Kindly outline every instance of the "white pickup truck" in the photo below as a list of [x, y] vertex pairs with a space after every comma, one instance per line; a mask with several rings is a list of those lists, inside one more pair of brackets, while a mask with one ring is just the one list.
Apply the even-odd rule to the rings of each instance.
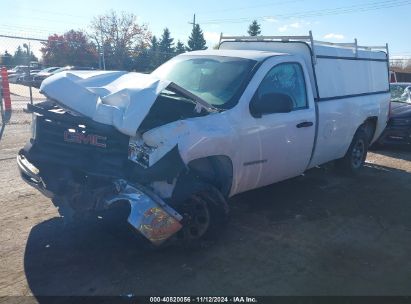
[[347, 173], [356, 173], [363, 165], [369, 144], [379, 137], [386, 125], [389, 110], [388, 47], [362, 47], [354, 43], [336, 44], [314, 41], [311, 32], [309, 36], [289, 37], [221, 37], [220, 49], [185, 53], [170, 60], [149, 75], [135, 73], [102, 71], [66, 71], [48, 78], [42, 83], [41, 90], [48, 100], [27, 108], [33, 113], [32, 138], [18, 154], [17, 160], [23, 179], [50, 197], [63, 214], [81, 214], [110, 207], [125, 201], [131, 205], [128, 222], [154, 244], [159, 244], [168, 239], [197, 240], [218, 232], [225, 223], [228, 212], [227, 199], [233, 195], [300, 175], [308, 169], [335, 160], [338, 168]]

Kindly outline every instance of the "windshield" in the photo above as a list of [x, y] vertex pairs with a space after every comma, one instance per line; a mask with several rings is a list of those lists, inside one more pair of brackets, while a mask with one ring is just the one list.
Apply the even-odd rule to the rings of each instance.
[[229, 108], [235, 105], [245, 81], [256, 63], [256, 61], [247, 59], [219, 56], [191, 56], [185, 55], [176, 57], [162, 65], [152, 73], [157, 77], [171, 81], [199, 97], [208, 103], [214, 106], [224, 108]]
[[391, 97], [391, 101], [396, 102], [406, 102], [411, 103], [411, 95], [410, 97], [411, 89], [411, 84], [391, 84], [390, 87]]

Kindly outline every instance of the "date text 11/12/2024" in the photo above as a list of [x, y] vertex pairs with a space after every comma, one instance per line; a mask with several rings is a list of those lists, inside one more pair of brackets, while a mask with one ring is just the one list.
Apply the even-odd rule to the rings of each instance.
[[255, 297], [251, 297], [235, 296], [231, 297], [205, 296], [199, 296], [195, 297], [150, 297], [150, 303], [256, 303], [258, 302]]

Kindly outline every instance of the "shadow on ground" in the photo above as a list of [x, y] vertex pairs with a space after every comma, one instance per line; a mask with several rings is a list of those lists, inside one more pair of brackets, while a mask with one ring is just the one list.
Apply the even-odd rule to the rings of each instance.
[[398, 159], [406, 160], [407, 161], [411, 161], [411, 147], [409, 146], [386, 146], [376, 150], [371, 151], [374, 153]]
[[[311, 170], [307, 175], [237, 196], [232, 199], [232, 220], [222, 237], [213, 243], [205, 243], [195, 250], [173, 247], [155, 251], [148, 249], [130, 233], [121, 219], [127, 215], [120, 211], [118, 217], [93, 219], [74, 225], [65, 226], [61, 218], [53, 218], [39, 224], [32, 229], [27, 242], [24, 261], [27, 280], [33, 295], [134, 295], [173, 294], [177, 295], [210, 294], [362, 294], [389, 294], [406, 288], [403, 275], [393, 271], [393, 260], [408, 268], [410, 263], [402, 251], [395, 251], [396, 243], [391, 239], [384, 241], [382, 234], [393, 225], [402, 225], [410, 221], [409, 190], [405, 191], [403, 185], [410, 180], [410, 174], [390, 168], [369, 165], [357, 179], [336, 176], [328, 168]], [[406, 242], [407, 235], [399, 238], [398, 243]], [[403, 182], [392, 178], [399, 174]]]

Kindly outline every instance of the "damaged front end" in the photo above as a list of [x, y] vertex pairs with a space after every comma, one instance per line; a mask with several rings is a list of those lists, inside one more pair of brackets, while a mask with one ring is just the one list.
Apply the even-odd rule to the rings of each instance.
[[[109, 124], [102, 123], [75, 111], [70, 106], [66, 107], [59, 102], [51, 100], [35, 105], [28, 105], [28, 110], [33, 113], [33, 134], [30, 140], [17, 156], [17, 163], [23, 180], [50, 198], [65, 218], [106, 209], [122, 201], [127, 201], [130, 205], [129, 224], [154, 244], [160, 244], [169, 238], [182, 228], [182, 216], [170, 205], [176, 180], [187, 168], [180, 155], [176, 141], [162, 142], [155, 145], [151, 143], [148, 130], [186, 118], [207, 115], [210, 111], [187, 99], [187, 94], [176, 95], [176, 86], [170, 86], [165, 94], [159, 94], [138, 126], [138, 130], [132, 136]], [[122, 126], [131, 132], [137, 126], [129, 124], [129, 118], [128, 122]], [[180, 110], [175, 110], [177, 103]], [[147, 139], [143, 136], [147, 132]]]
[[145, 163], [144, 156], [153, 150], [141, 150], [134, 140], [111, 127], [94, 122], [84, 117], [74, 116], [51, 102], [45, 102], [37, 105], [28, 105], [28, 109], [34, 114], [32, 138], [18, 154], [17, 163], [23, 180], [51, 199], [58, 209], [60, 214], [67, 219], [76, 216], [107, 209], [122, 201], [127, 201], [130, 205], [129, 224], [154, 244], [160, 244], [181, 229], [182, 216], [166, 203], [160, 196], [150, 189], [152, 183], [168, 183], [163, 180], [174, 180], [185, 167], [176, 148], [170, 150], [154, 164]]
[[[101, 210], [110, 208], [113, 205], [121, 201], [127, 201], [130, 205], [130, 213], [128, 217], [128, 223], [155, 245], [159, 245], [168, 239], [182, 228], [181, 220], [182, 216], [167, 204], [156, 194], [143, 186], [136, 184], [131, 184], [124, 180], [121, 179], [113, 181], [111, 185], [107, 184], [100, 191], [101, 196], [97, 196], [98, 190], [90, 188], [86, 190], [90, 193], [85, 194], [77, 191], [74, 196], [69, 197], [65, 196], [66, 200], [54, 200], [61, 214], [66, 217], [71, 215], [78, 210], [78, 204], [84, 203], [81, 208], [84, 211], [90, 201], [95, 202], [92, 207], [93, 210]], [[17, 163], [23, 180], [35, 188], [48, 197], [54, 199], [60, 197], [48, 189], [48, 185], [43, 180], [40, 174], [40, 170], [28, 161], [21, 152], [17, 157]], [[89, 202], [81, 202], [87, 198]], [[83, 196], [81, 200], [78, 199]]]

